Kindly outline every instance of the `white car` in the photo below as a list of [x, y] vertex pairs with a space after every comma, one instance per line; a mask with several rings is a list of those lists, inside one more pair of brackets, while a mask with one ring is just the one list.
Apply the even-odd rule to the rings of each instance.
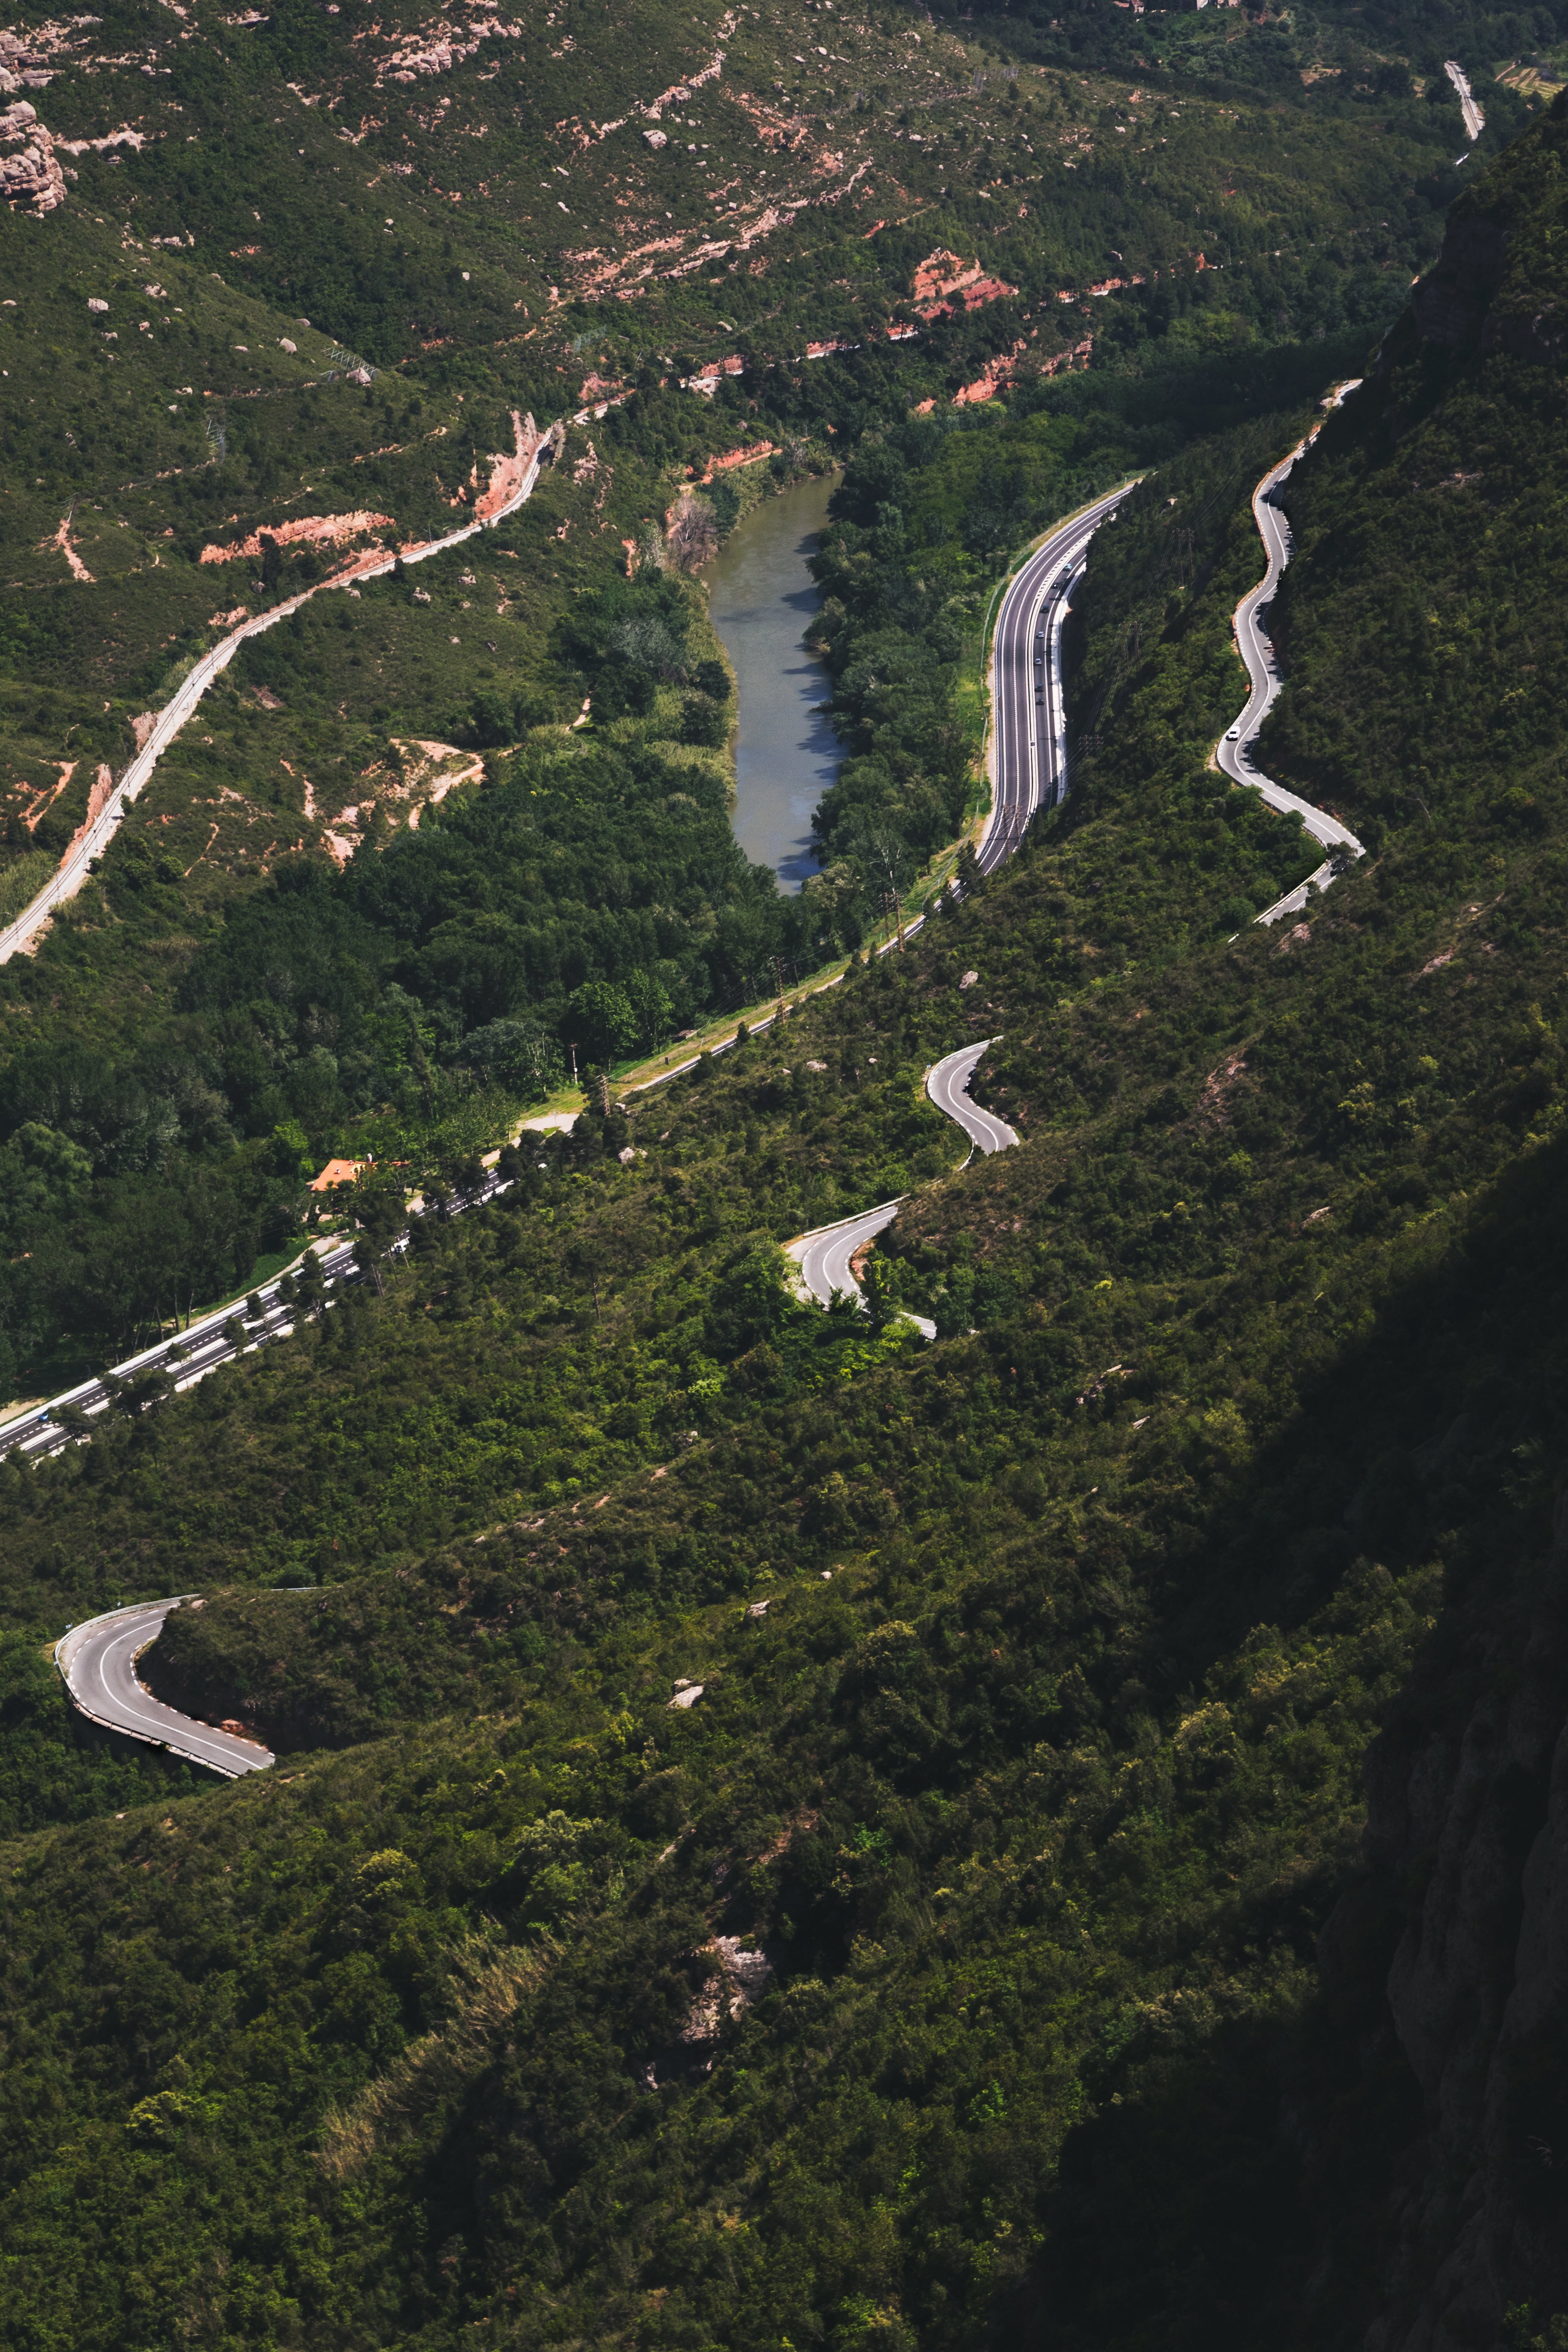
[[1239, 725], [1228, 730], [1226, 740], [1230, 742], [1239, 740], [1240, 731]]

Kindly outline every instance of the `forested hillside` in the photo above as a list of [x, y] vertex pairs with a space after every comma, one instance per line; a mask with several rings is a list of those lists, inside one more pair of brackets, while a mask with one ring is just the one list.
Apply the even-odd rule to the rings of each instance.
[[[32, 953], [0, 965], [0, 1392], [47, 1394], [149, 1332], [184, 1271], [199, 1301], [243, 1288], [298, 1240], [301, 1168], [369, 1151], [436, 1177], [500, 1135], [578, 1053], [611, 1065], [840, 953], [955, 835], [973, 795], [980, 615], [1016, 544], [1081, 486], [1173, 454], [1195, 432], [1296, 399], [1391, 318], [1459, 184], [1457, 102], [1426, 33], [1246, 16], [1163, 20], [1158, 45], [1109, 5], [1061, 28], [823, 6], [499, 12], [164, 9], [142, 0], [89, 21], [17, 20], [3, 142], [0, 484], [0, 928], [35, 894], [192, 667], [232, 626], [314, 586], [370, 549], [407, 548], [465, 521], [503, 484], [526, 419], [559, 427], [534, 496], [497, 530], [394, 577], [324, 593], [240, 652], [160, 763], [95, 876]], [[855, 755], [825, 812], [824, 880], [798, 910], [717, 842], [731, 725], [723, 670], [690, 574], [758, 495], [834, 464], [876, 432], [932, 482], [933, 554], [908, 614], [835, 589], [838, 719]], [[303, 859], [366, 948], [370, 996], [328, 952], [219, 1009], [239, 944], [287, 932]], [[463, 868], [497, 824], [472, 812], [489, 777], [527, 794], [535, 835], [521, 866], [549, 883], [549, 919], [504, 918]], [[1550, 83], [1487, 82], [1492, 148]], [[1474, 26], [1478, 58], [1552, 33], [1544, 15]], [[894, 656], [879, 708], [857, 647]], [[228, 910], [272, 896], [226, 940]]]
[[[21, 2347], [1019, 2347], [1019, 2352], [1551, 2352], [1567, 2326], [1557, 1938], [1568, 840], [1553, 649], [1564, 626], [1553, 520], [1568, 493], [1557, 245], [1568, 101], [1475, 171], [1439, 254], [1435, 161], [1458, 151], [1424, 47], [1330, 10], [1293, 21], [1100, 16], [974, 26], [832, 13], [475, 25], [167, 16], [139, 36], [147, 141], [75, 159], [65, 204], [1, 224], [28, 263], [65, 233], [231, 236], [246, 338], [326, 315], [343, 362], [382, 372], [309, 394], [321, 461], [261, 489], [259, 441], [219, 428], [206, 509], [154, 505], [117, 608], [96, 541], [64, 539], [107, 578], [46, 590], [15, 554], [18, 715], [93, 699], [81, 650], [173, 633], [219, 530], [258, 534], [251, 602], [289, 586], [288, 501], [368, 504], [345, 420], [386, 438], [444, 427], [441, 499], [485, 480], [512, 404], [548, 415], [559, 366], [573, 425], [537, 495], [492, 541], [331, 593], [242, 656], [37, 957], [0, 968], [9, 1010], [0, 1072], [10, 1344], [26, 1360], [156, 1319], [148, 1265], [218, 1285], [289, 1231], [316, 1152], [373, 1144], [388, 1166], [350, 1202], [367, 1277], [329, 1310], [156, 1405], [128, 1390], [85, 1444], [0, 1467], [0, 2334]], [[731, 701], [680, 534], [710, 545], [761, 485], [837, 464], [818, 624], [846, 762], [819, 814], [822, 871], [793, 901], [736, 850], [726, 819]], [[991, 590], [1032, 536], [1094, 490], [1140, 476], [1095, 544], [1069, 635], [1072, 791], [983, 883], [973, 868], [901, 952], [861, 951], [879, 879], [914, 893], [971, 806]], [[804, 205], [706, 274], [593, 282], [651, 174], [695, 243], [700, 167], [791, 108], [891, 178], [911, 219]], [[1270, 619], [1289, 681], [1261, 751], [1269, 772], [1334, 806], [1368, 845], [1300, 921], [1257, 927], [1318, 854], [1211, 761], [1246, 684], [1229, 636], [1260, 572], [1253, 486], [1314, 425], [1284, 499], [1297, 542]], [[47, 1647], [68, 1623], [134, 1595], [192, 1594], [142, 1663], [163, 1696], [277, 1750], [272, 1769], [221, 1787], [68, 1716]], [[625, 1100], [597, 1091], [570, 1135], [524, 1135], [485, 1206], [445, 1213], [572, 1039], [611, 1069], [791, 965], [788, 1017]], [[803, 1305], [784, 1279], [791, 1235], [907, 1194], [869, 1262], [868, 1313]], [[962, 1166], [962, 1140], [923, 1096], [932, 1058], [994, 1040], [975, 1087], [1020, 1148]], [[1018, 292], [877, 342], [866, 321], [912, 317], [934, 246], [975, 255]], [[1201, 167], [1258, 210], [1222, 268], [1176, 266]], [[1038, 323], [1041, 362], [1095, 337], [1089, 366], [952, 398]], [[1160, 257], [1145, 285], [1058, 306], [1053, 274]], [[373, 497], [399, 531], [437, 515], [426, 457]], [[265, 216], [288, 143], [330, 162], [279, 231]], [[114, 123], [79, 57], [57, 98], [62, 138]], [[731, 503], [697, 478], [726, 446], [776, 445]], [[185, 871], [185, 824], [283, 846]], [[169, 161], [252, 101], [227, 173]], [[485, 142], [429, 80], [494, 74]], [[1264, 250], [1263, 179], [1311, 254]], [[862, 349], [805, 362], [807, 331], [855, 320]], [[866, 61], [915, 33], [931, 88]], [[537, 258], [510, 255], [525, 223], [581, 203]], [[159, 698], [104, 673], [109, 722]], [[679, 377], [750, 341], [711, 396]], [[390, 1248], [407, 1184], [427, 1198], [405, 1254]], [[807, 173], [805, 141], [773, 140], [768, 171]]]

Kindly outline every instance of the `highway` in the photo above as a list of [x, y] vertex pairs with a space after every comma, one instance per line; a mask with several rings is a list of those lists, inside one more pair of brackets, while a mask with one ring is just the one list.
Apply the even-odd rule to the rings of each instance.
[[[168, 1373], [176, 1391], [183, 1391], [222, 1364], [270, 1339], [287, 1336], [294, 1328], [293, 1311], [278, 1297], [282, 1274], [259, 1286], [258, 1294], [267, 1312], [258, 1322], [247, 1321], [241, 1305], [222, 1308], [92, 1379], [21, 1413], [0, 1427], [0, 1458], [13, 1453], [37, 1459], [79, 1440], [54, 1417], [62, 1406], [79, 1406], [94, 1417], [110, 1407], [118, 1385], [155, 1370]], [[353, 1261], [353, 1240], [312, 1244], [329, 1286], [361, 1279]], [[225, 1327], [237, 1319], [243, 1327], [243, 1336], [231, 1340]], [[296, 1273], [304, 1261], [303, 1254], [285, 1273]]]
[[[852, 1257], [892, 1221], [906, 1196], [902, 1195], [858, 1214], [802, 1235], [786, 1244], [786, 1255], [798, 1265], [797, 1293], [827, 1307], [837, 1294], [857, 1298], [863, 1309], [867, 1304], [851, 1265]], [[932, 1066], [926, 1075], [926, 1092], [935, 1106], [956, 1122], [970, 1139], [972, 1159], [976, 1149], [984, 1156], [1015, 1146], [1019, 1139], [1013, 1129], [971, 1100], [968, 1088], [982, 1055], [996, 1038], [959, 1048]], [[928, 1339], [935, 1339], [935, 1326], [929, 1319], [905, 1311], [903, 1318], [916, 1323]]]
[[[1107, 495], [1046, 540], [1009, 583], [997, 620], [994, 669], [996, 700], [993, 811], [979, 851], [984, 870], [991, 871], [1014, 851], [1035, 808], [1060, 801], [1067, 785], [1059, 643], [1071, 589], [1090, 537], [1123, 493]], [[55, 1653], [71, 1697], [92, 1719], [234, 1777], [273, 1760], [260, 1747], [180, 1716], [151, 1697], [135, 1677], [132, 1664], [180, 1599], [140, 1603], [68, 1631]], [[109, 1409], [119, 1383], [153, 1370], [166, 1371], [176, 1390], [187, 1388], [216, 1366], [293, 1329], [293, 1309], [279, 1298], [280, 1276], [258, 1288], [262, 1315], [253, 1321], [226, 1307], [0, 1428], [0, 1454], [48, 1454], [79, 1440], [53, 1417], [63, 1405], [79, 1405], [91, 1416]], [[1344, 825], [1253, 769], [1249, 748], [1280, 688], [1278, 668], [1261, 617], [1291, 551], [1288, 527], [1270, 497], [1308, 443], [1304, 442], [1258, 484], [1252, 505], [1268, 560], [1264, 580], [1237, 607], [1235, 630], [1252, 688], [1240, 720], [1216, 750], [1220, 766], [1237, 782], [1259, 790], [1273, 807], [1299, 814], [1315, 838], [1342, 856], [1360, 856], [1362, 845]], [[897, 1214], [901, 1196], [790, 1242], [800, 1294], [828, 1307], [836, 1295], [860, 1297], [851, 1261]], [[1020, 1140], [1014, 1129], [973, 1101], [969, 1087], [992, 1038], [961, 1046], [927, 1071], [926, 1093], [984, 1156], [1011, 1148]], [[362, 1278], [345, 1242], [314, 1244], [328, 1290]], [[1259, 919], [1271, 922], [1333, 877], [1332, 861]], [[499, 1195], [508, 1183], [492, 1176], [461, 1208]], [[936, 1328], [926, 1318], [910, 1317], [931, 1339]], [[537, 450], [524, 492], [537, 475]]]
[[56, 1646], [55, 1657], [72, 1700], [81, 1712], [101, 1726], [193, 1761], [230, 1779], [270, 1766], [274, 1756], [259, 1744], [188, 1717], [157, 1701], [136, 1677], [135, 1662], [141, 1652], [155, 1640], [167, 1616], [189, 1595], [123, 1607], [70, 1628]]
[[1061, 642], [1072, 586], [1081, 570], [1090, 539], [1125, 494], [1126, 485], [1090, 504], [1047, 536], [1008, 582], [997, 616], [993, 643], [992, 805], [976, 853], [983, 872], [990, 873], [1017, 848], [1026, 827], [1037, 807], [1056, 805], [1066, 794], [1068, 769]]
[[494, 513], [437, 540], [384, 554], [379, 551], [359, 557], [324, 581], [237, 626], [201, 656], [158, 717], [146, 740], [127, 767], [100, 814], [71, 845], [53, 877], [17, 916], [0, 931], [0, 964], [30, 947], [58, 908], [79, 893], [95, 862], [100, 859], [129, 809], [149, 780], [154, 767], [245, 640], [278, 625], [319, 593], [389, 573], [399, 560], [406, 566], [456, 547], [516, 511], [532, 493], [545, 448], [552, 443], [549, 430], [526, 444], [521, 422], [517, 422], [517, 457], [524, 466], [519, 487]]
[[[153, 1371], [167, 1373], [175, 1391], [186, 1390], [220, 1365], [294, 1330], [295, 1309], [279, 1296], [284, 1278], [296, 1275], [312, 1252], [320, 1260], [329, 1307], [346, 1287], [363, 1280], [353, 1255], [357, 1234], [345, 1239], [318, 1242], [276, 1276], [256, 1287], [265, 1313], [257, 1321], [249, 1320], [241, 1303], [224, 1307], [95, 1377], [18, 1413], [0, 1426], [0, 1459], [12, 1453], [39, 1459], [79, 1440], [78, 1433], [61, 1425], [57, 1417], [60, 1407], [78, 1406], [94, 1417], [110, 1408], [119, 1385]], [[509, 1190], [509, 1181], [490, 1173], [481, 1186], [452, 1202], [449, 1213], [457, 1214], [495, 1198]], [[407, 1244], [407, 1231], [389, 1245], [395, 1255]], [[237, 1338], [227, 1337], [227, 1326], [237, 1322], [242, 1327]]]
[[[1258, 791], [1266, 803], [1279, 813], [1297, 816], [1310, 835], [1330, 853], [1324, 863], [1254, 919], [1268, 926], [1285, 915], [1303, 911], [1313, 892], [1325, 890], [1344, 865], [1363, 856], [1363, 845], [1345, 824], [1277, 782], [1254, 765], [1252, 747], [1284, 684], [1275, 652], [1263, 621], [1292, 551], [1289, 527], [1274, 497], [1321, 427], [1316, 429], [1266, 474], [1253, 492], [1252, 509], [1268, 559], [1264, 579], [1238, 604], [1233, 620], [1237, 646], [1249, 676], [1249, 697], [1238, 719], [1215, 747], [1216, 763], [1235, 782]], [[1356, 385], [1349, 383], [1337, 387], [1333, 404], [1338, 405]]]
[[[1447, 60], [1443, 68], [1458, 96], [1467, 136], [1473, 147], [1484, 129], [1485, 114], [1475, 100], [1468, 77], [1461, 66], [1456, 60]], [[1455, 161], [1461, 163], [1466, 158], [1460, 157]]]

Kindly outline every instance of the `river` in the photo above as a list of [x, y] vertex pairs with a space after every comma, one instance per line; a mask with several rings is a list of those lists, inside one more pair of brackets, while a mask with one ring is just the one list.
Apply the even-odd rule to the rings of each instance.
[[817, 867], [810, 849], [812, 812], [837, 772], [841, 751], [825, 717], [813, 707], [828, 698], [828, 673], [803, 646], [803, 631], [820, 601], [805, 562], [825, 523], [832, 482], [810, 480], [763, 501], [739, 524], [708, 572], [712, 622], [737, 674], [739, 728], [733, 833], [750, 860], [773, 868], [785, 892], [795, 892]]

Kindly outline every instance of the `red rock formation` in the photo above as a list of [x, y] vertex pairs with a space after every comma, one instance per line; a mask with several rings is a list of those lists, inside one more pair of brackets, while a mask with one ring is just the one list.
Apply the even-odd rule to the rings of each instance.
[[913, 279], [913, 296], [921, 317], [928, 320], [951, 313], [956, 296], [962, 308], [968, 310], [1016, 295], [1018, 289], [998, 278], [985, 277], [978, 264], [966, 265], [953, 253], [940, 248], [916, 268]]
[[301, 543], [331, 544], [373, 530], [394, 527], [395, 518], [363, 509], [340, 516], [296, 519], [254, 533], [231, 546], [210, 544], [204, 547], [198, 559], [202, 564], [222, 563], [243, 557], [254, 560], [261, 557], [263, 539], [270, 538], [281, 546]]

